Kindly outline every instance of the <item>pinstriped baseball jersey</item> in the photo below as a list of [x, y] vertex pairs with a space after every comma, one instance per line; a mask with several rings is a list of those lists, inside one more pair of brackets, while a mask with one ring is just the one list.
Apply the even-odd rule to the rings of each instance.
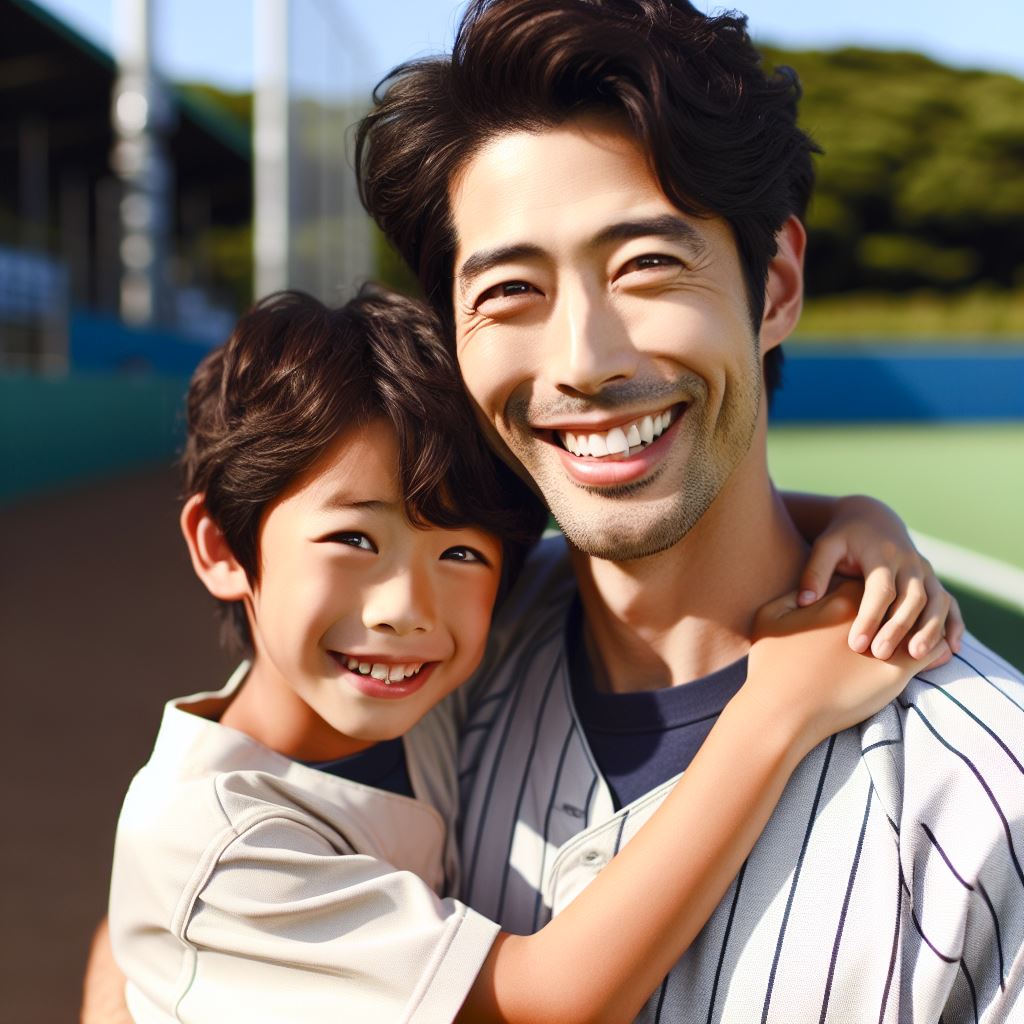
[[[796, 770], [767, 828], [711, 920], [641, 1013], [642, 1021], [729, 1022], [885, 1022], [893, 1024], [1024, 1021], [1024, 679], [970, 637], [953, 663], [914, 679], [900, 698], [862, 725], [834, 736], [811, 752]], [[464, 898], [514, 933], [535, 931], [576, 896], [657, 807], [673, 780], [617, 812], [588, 747], [571, 702], [563, 626], [576, 586], [558, 541], [545, 543], [504, 609], [475, 686], [462, 752]], [[651, 899], [658, 899], [658, 879], [650, 879]]]

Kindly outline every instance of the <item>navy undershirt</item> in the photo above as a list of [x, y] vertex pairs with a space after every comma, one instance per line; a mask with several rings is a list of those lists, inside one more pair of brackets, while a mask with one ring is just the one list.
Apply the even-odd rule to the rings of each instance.
[[409, 776], [403, 743], [401, 738], [379, 742], [363, 751], [336, 760], [320, 762], [303, 761], [306, 765], [339, 777], [408, 797], [414, 797], [411, 781]]
[[622, 808], [686, 769], [725, 706], [745, 682], [747, 667], [746, 657], [704, 677], [667, 688], [623, 693], [598, 692], [584, 640], [582, 611], [578, 598], [571, 607], [566, 624], [566, 639], [573, 701], [590, 749], [612, 793], [616, 809]]

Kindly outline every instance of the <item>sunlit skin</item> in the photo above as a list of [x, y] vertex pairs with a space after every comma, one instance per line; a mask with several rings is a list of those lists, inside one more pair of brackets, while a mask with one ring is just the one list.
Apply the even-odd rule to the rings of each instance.
[[[479, 529], [418, 528], [407, 520], [397, 477], [397, 444], [391, 428], [381, 421], [345, 433], [315, 465], [265, 510], [259, 533], [259, 577], [250, 583], [237, 565], [217, 585], [223, 598], [230, 590], [245, 603], [254, 638], [255, 658], [243, 688], [221, 719], [287, 756], [310, 760], [336, 759], [407, 732], [426, 712], [467, 678], [482, 656], [499, 581], [502, 555], [500, 540]], [[349, 659], [392, 667], [390, 683], [348, 668]], [[407, 679], [401, 667], [423, 666]]]
[[[796, 583], [806, 549], [770, 482], [766, 461], [766, 413], [761, 397], [761, 356], [787, 336], [800, 313], [804, 230], [791, 218], [779, 234], [779, 253], [770, 263], [764, 316], [754, 331], [736, 245], [724, 220], [683, 215], [662, 193], [640, 150], [615, 122], [589, 117], [550, 130], [502, 134], [477, 152], [451, 186], [456, 237], [454, 298], [458, 357], [464, 378], [485, 424], [534, 479], [572, 544], [591, 636], [613, 687], [667, 685], [672, 678], [695, 678], [746, 651], [752, 610]], [[603, 463], [566, 453], [557, 434], [601, 431], [667, 409], [676, 418], [649, 450]]]

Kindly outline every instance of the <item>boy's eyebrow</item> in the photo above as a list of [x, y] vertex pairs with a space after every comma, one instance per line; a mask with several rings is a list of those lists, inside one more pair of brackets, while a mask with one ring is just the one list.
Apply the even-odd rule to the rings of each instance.
[[359, 500], [353, 500], [347, 495], [342, 493], [330, 496], [321, 503], [321, 511], [335, 511], [358, 510], [377, 512], [387, 512], [395, 510], [402, 506], [397, 502], [389, 502], [377, 499]]
[[[669, 214], [662, 214], [656, 216], [620, 222], [610, 225], [602, 230], [590, 240], [589, 247], [597, 247], [641, 237], [658, 237], [684, 245], [691, 249], [697, 257], [704, 256], [709, 245], [699, 230], [683, 219]], [[541, 258], [546, 254], [542, 247], [528, 243], [519, 243], [475, 252], [466, 259], [458, 271], [457, 279], [461, 293], [465, 294], [473, 278], [503, 263], [524, 259]]]

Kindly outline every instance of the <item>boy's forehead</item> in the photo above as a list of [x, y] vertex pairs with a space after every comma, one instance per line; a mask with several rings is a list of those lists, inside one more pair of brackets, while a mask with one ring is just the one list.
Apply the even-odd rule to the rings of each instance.
[[289, 494], [324, 513], [357, 508], [380, 511], [391, 510], [401, 511], [404, 507], [400, 488], [397, 438], [390, 423], [381, 419], [345, 430], [324, 453], [295, 483]]

